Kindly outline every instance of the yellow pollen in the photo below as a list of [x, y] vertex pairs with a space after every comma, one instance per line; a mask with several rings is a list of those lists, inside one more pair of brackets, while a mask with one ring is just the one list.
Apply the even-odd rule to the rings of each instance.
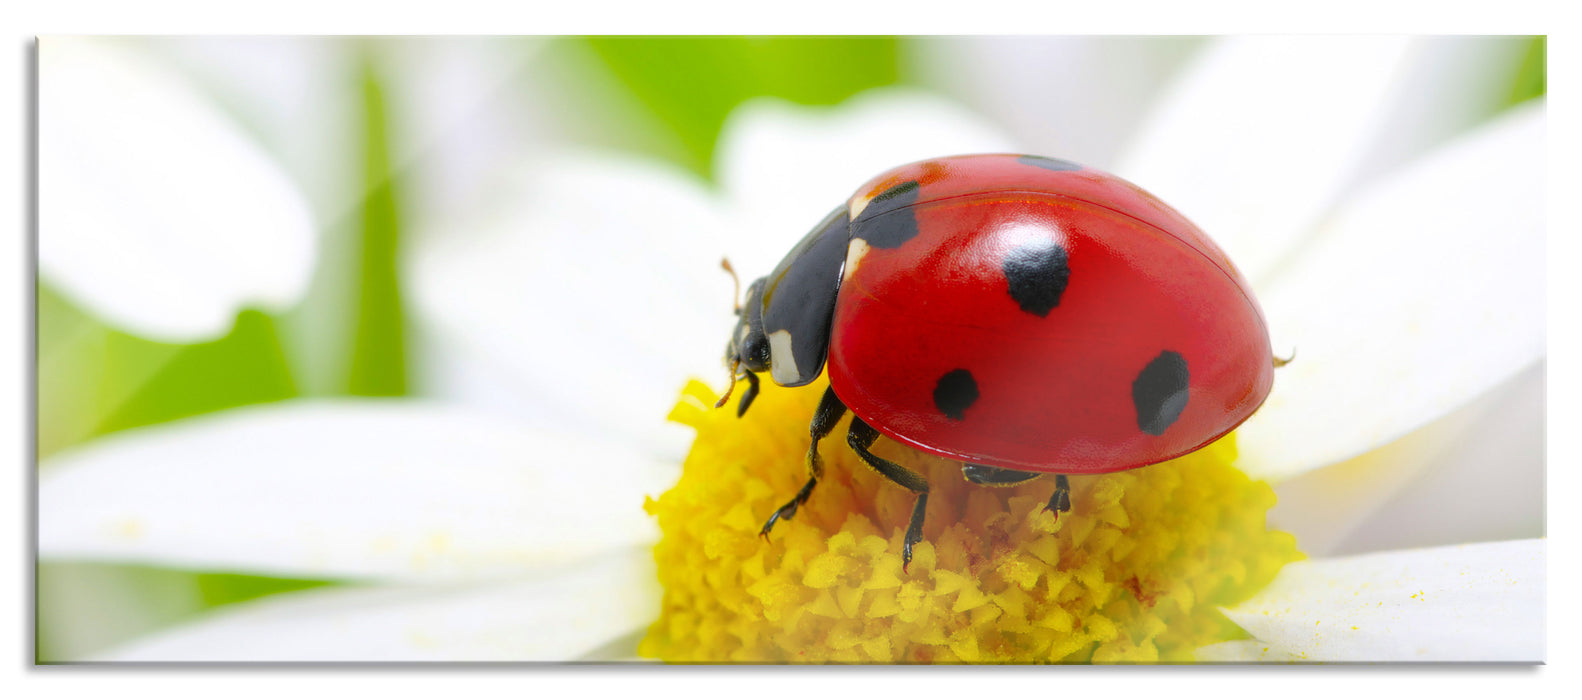
[[786, 389], [767, 382], [745, 417], [737, 419], [734, 405], [714, 410], [717, 394], [699, 381], [690, 382], [669, 418], [698, 430], [678, 485], [645, 506], [664, 532], [654, 551], [664, 595], [661, 614], [639, 646], [640, 655], [672, 662], [944, 663], [1141, 663], [1190, 661], [1199, 646], [1248, 637], [1216, 609], [1245, 600], [1269, 582], [1284, 564], [1302, 558], [1291, 535], [1266, 529], [1264, 516], [1276, 499], [1268, 484], [1252, 481], [1234, 466], [1235, 448], [1230, 437], [1170, 462], [1111, 474], [1070, 476], [1072, 511], [1057, 516], [1043, 508], [1055, 485], [1051, 477], [1003, 488], [978, 487], [963, 480], [960, 463], [929, 456], [881, 438], [874, 452], [926, 476], [932, 487], [922, 541], [904, 572], [900, 546], [914, 497], [868, 468], [844, 443], [849, 415], [821, 445], [825, 475], [794, 519], [779, 522], [766, 541], [757, 534], [766, 519], [804, 484], [809, 422], [826, 384]]

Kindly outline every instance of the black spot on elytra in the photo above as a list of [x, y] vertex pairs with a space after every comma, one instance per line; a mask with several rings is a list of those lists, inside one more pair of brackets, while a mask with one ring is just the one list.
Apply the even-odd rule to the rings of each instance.
[[963, 420], [965, 411], [976, 402], [979, 397], [978, 387], [970, 372], [964, 369], [954, 369], [942, 376], [938, 381], [932, 395], [937, 408], [948, 417], [955, 420]]
[[1188, 401], [1188, 370], [1186, 360], [1177, 352], [1166, 350], [1153, 359], [1137, 376], [1132, 385], [1132, 395], [1136, 409], [1139, 429], [1154, 436], [1160, 435], [1179, 418]]
[[872, 247], [884, 249], [897, 248], [918, 235], [918, 226], [915, 215], [909, 207], [917, 201], [920, 188], [918, 181], [908, 181], [892, 187], [871, 199], [857, 220], [853, 224], [852, 237], [864, 239]]
[[1053, 171], [1078, 171], [1083, 169], [1081, 165], [1065, 160], [1040, 156], [1024, 155], [1017, 158], [1020, 163]]
[[1023, 311], [1043, 317], [1059, 304], [1061, 296], [1068, 286], [1070, 275], [1067, 250], [1053, 240], [1039, 239], [1024, 244], [1011, 251], [1004, 260], [1002, 268], [1008, 282], [1008, 291]]

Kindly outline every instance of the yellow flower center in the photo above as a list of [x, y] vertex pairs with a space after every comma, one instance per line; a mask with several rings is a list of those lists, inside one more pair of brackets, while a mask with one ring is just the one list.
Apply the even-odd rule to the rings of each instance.
[[869, 469], [841, 440], [849, 417], [821, 445], [825, 475], [794, 519], [779, 522], [766, 540], [758, 536], [764, 521], [803, 486], [809, 421], [826, 384], [786, 390], [767, 382], [746, 416], [738, 420], [733, 406], [713, 409], [717, 395], [701, 382], [690, 382], [670, 418], [699, 432], [677, 486], [644, 507], [657, 517], [664, 536], [654, 550], [664, 594], [661, 616], [638, 647], [641, 655], [673, 662], [1030, 663], [1190, 661], [1199, 646], [1248, 636], [1216, 610], [1244, 600], [1268, 583], [1284, 564], [1301, 558], [1290, 535], [1265, 528], [1265, 513], [1276, 501], [1268, 484], [1252, 481], [1232, 465], [1236, 455], [1232, 437], [1170, 462], [1118, 473], [1070, 477], [1072, 510], [1059, 516], [1044, 509], [1054, 482], [1043, 478], [1014, 487], [988, 488], [965, 482], [960, 463], [930, 456], [881, 439], [874, 452], [928, 477], [931, 489], [923, 538], [909, 567], [903, 572], [900, 545], [915, 496]]

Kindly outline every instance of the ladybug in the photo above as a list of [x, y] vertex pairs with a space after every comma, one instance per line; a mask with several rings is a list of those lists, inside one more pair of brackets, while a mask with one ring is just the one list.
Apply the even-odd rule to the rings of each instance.
[[896, 167], [870, 180], [803, 238], [770, 274], [751, 283], [724, 357], [734, 379], [748, 380], [736, 411], [745, 415], [759, 389], [759, 372], [785, 387], [809, 384], [828, 366], [829, 383], [811, 422], [806, 485], [766, 520], [761, 536], [807, 501], [823, 472], [818, 446], [848, 409], [854, 414], [846, 440], [863, 462], [917, 495], [902, 549], [907, 564], [920, 537], [930, 487], [923, 476], [868, 451], [880, 435], [923, 452], [962, 462], [966, 480], [985, 486], [1014, 485], [1048, 474], [1056, 474], [1049, 510], [1070, 511], [1068, 475], [1102, 473], [1143, 467], [1195, 451], [1231, 431], [1251, 415], [1270, 393], [1275, 366], [1264, 317], [1247, 281], [1208, 236], [1167, 204], [1121, 178], [1064, 160], [1030, 155], [991, 154], [939, 158]]

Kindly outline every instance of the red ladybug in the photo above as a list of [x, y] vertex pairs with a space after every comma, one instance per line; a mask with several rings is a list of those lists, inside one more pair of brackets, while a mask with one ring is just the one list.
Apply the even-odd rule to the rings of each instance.
[[1066, 474], [1125, 470], [1165, 461], [1202, 447], [1236, 428], [1258, 408], [1271, 390], [1274, 366], [1266, 324], [1250, 287], [1223, 252], [1186, 218], [1145, 191], [1115, 176], [1059, 159], [1020, 155], [970, 155], [924, 161], [895, 168], [869, 181], [798, 243], [771, 274], [752, 283], [725, 355], [733, 374], [749, 381], [737, 409], [743, 415], [758, 392], [758, 373], [766, 371], [777, 384], [797, 387], [815, 380], [828, 362], [829, 384], [812, 421], [807, 484], [764, 523], [763, 536], [806, 501], [823, 471], [817, 446], [849, 408], [854, 414], [847, 440], [854, 451], [883, 476], [918, 494], [902, 550], [906, 563], [919, 539], [929, 490], [925, 478], [868, 451], [880, 434], [918, 450], [963, 462], [965, 479], [983, 485], [1014, 485], [1050, 472], [1058, 475], [1048, 508], [1062, 512], [1071, 508]]

